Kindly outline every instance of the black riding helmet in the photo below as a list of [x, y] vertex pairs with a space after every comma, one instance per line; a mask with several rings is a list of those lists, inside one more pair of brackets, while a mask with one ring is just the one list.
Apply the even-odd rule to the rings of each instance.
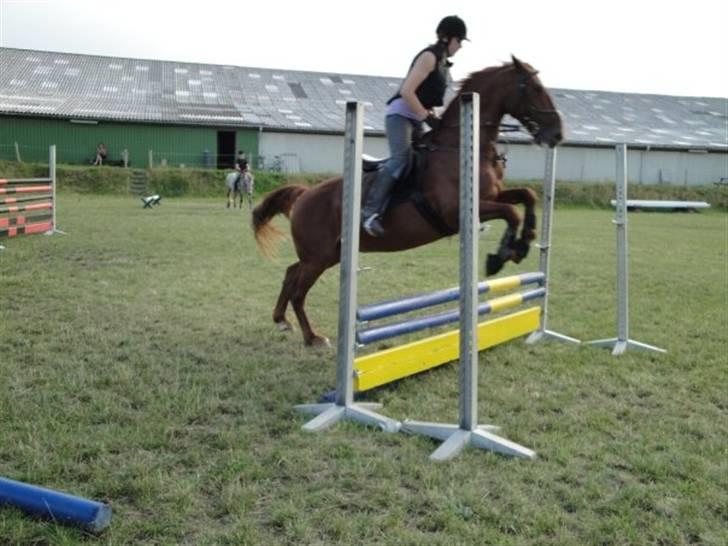
[[438, 25], [436, 31], [438, 37], [453, 38], [457, 38], [462, 41], [467, 39], [467, 29], [463, 20], [454, 14], [443, 18]]

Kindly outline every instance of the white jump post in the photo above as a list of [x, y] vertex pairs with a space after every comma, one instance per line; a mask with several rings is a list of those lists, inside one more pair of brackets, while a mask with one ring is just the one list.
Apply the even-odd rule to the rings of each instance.
[[471, 93], [462, 95], [460, 105], [460, 313], [460, 421], [458, 425], [419, 422], [406, 420], [402, 425], [403, 430], [415, 434], [422, 434], [445, 442], [429, 457], [437, 462], [451, 459], [467, 446], [490, 450], [506, 455], [532, 459], [536, 454], [529, 449], [493, 434], [499, 427], [477, 424], [478, 380], [478, 316], [477, 312], [478, 298], [477, 281], [478, 253], [479, 213], [478, 159], [479, 153], [479, 93]]
[[539, 329], [535, 331], [526, 339], [526, 343], [533, 344], [539, 341], [551, 339], [566, 343], [579, 344], [580, 340], [553, 331], [548, 329], [548, 307], [550, 276], [550, 254], [552, 235], [552, 220], [554, 208], [555, 188], [555, 177], [557, 153], [555, 148], [547, 148], [543, 189], [543, 203], [541, 237], [539, 245], [540, 255], [539, 269], [544, 274], [543, 286], [546, 291], [541, 303], [541, 316]]
[[48, 235], [52, 235], [56, 233], [65, 235], [65, 232], [57, 228], [57, 186], [56, 163], [56, 144], [49, 146], [49, 177], [51, 182], [52, 190], [52, 228], [44, 234]]
[[327, 428], [343, 418], [378, 427], [387, 432], [397, 432], [400, 428], [400, 422], [371, 411], [382, 405], [377, 403], [354, 403], [353, 396], [355, 335], [356, 323], [358, 258], [360, 226], [361, 186], [362, 179], [361, 160], [363, 144], [363, 106], [360, 102], [352, 101], [346, 104], [346, 122], [342, 210], [339, 313], [337, 344], [337, 362], [336, 401], [332, 403], [299, 405], [294, 408], [301, 412], [318, 415], [304, 425], [302, 429], [312, 432]]
[[617, 258], [617, 312], [618, 334], [616, 338], [603, 339], [586, 342], [593, 346], [611, 348], [613, 356], [620, 355], [630, 348], [665, 353], [666, 350], [650, 345], [629, 339], [628, 264], [627, 195], [628, 174], [627, 167], [627, 144], [618, 144], [616, 148], [616, 213], [613, 222], [616, 226]]

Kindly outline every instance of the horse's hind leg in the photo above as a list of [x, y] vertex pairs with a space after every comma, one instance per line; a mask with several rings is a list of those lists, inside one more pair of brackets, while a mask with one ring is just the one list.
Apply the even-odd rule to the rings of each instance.
[[286, 311], [288, 304], [291, 299], [292, 293], [295, 286], [300, 266], [300, 261], [288, 267], [284, 278], [280, 294], [273, 312], [273, 320], [280, 331], [293, 330], [293, 327], [286, 317]]
[[231, 200], [231, 190], [228, 190], [227, 193], [227, 203], [226, 208], [230, 208]]
[[291, 303], [296, 314], [304, 339], [304, 343], [309, 346], [331, 346], [328, 338], [318, 335], [313, 329], [309, 321], [304, 307], [307, 294], [310, 289], [326, 268], [319, 265], [309, 264], [301, 262], [296, 281], [291, 298]]

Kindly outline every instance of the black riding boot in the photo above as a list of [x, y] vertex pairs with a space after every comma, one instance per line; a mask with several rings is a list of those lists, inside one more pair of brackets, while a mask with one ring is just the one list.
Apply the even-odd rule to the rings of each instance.
[[390, 192], [396, 181], [391, 175], [387, 169], [382, 168], [378, 171], [377, 176], [368, 189], [365, 201], [362, 207], [361, 212], [362, 227], [370, 236], [377, 237], [383, 235], [385, 231], [381, 223], [381, 215]]

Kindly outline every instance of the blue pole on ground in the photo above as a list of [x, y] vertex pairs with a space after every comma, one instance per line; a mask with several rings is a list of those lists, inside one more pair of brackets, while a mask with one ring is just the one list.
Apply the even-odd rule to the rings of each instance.
[[109, 526], [111, 519], [111, 507], [107, 504], [9, 479], [0, 477], [0, 505], [10, 505], [30, 514], [62, 523], [77, 526], [93, 532], [100, 531]]

